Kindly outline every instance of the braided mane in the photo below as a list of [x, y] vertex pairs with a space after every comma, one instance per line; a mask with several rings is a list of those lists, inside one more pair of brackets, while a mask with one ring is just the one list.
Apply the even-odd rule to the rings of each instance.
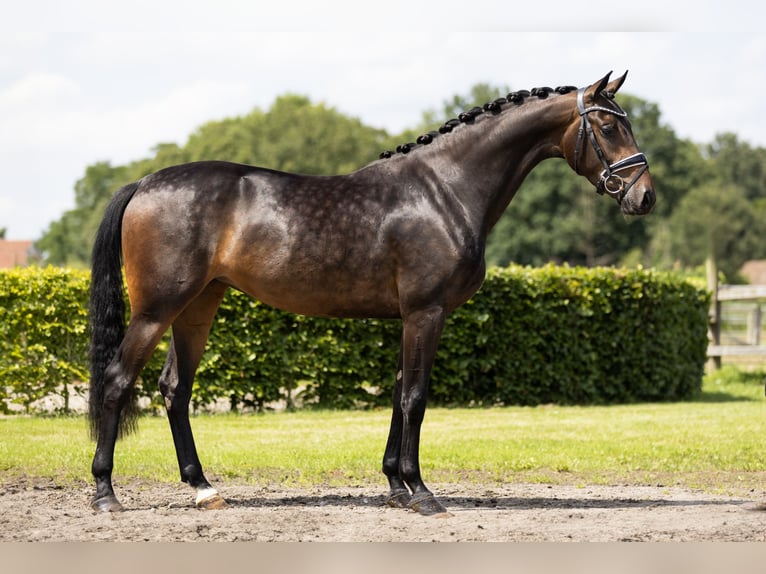
[[398, 153], [406, 154], [419, 145], [429, 145], [437, 136], [449, 133], [456, 127], [462, 123], [473, 124], [477, 117], [484, 114], [497, 115], [503, 111], [506, 104], [520, 105], [524, 103], [526, 98], [533, 97], [545, 99], [552, 93], [565, 94], [577, 90], [576, 86], [560, 86], [554, 89], [549, 87], [540, 87], [529, 90], [523, 90], [511, 92], [505, 97], [498, 98], [481, 106], [474, 107], [459, 114], [457, 118], [448, 120], [437, 130], [430, 131], [419, 136], [416, 141], [398, 145], [395, 151], [385, 151], [380, 154], [380, 159], [389, 158]]

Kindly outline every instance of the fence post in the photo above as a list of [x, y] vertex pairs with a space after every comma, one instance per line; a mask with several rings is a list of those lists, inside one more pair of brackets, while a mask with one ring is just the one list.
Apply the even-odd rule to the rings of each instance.
[[[713, 256], [709, 255], [706, 260], [706, 270], [707, 288], [711, 295], [710, 311], [708, 317], [708, 337], [710, 345], [720, 346], [721, 336], [721, 304], [718, 298], [718, 272], [716, 263]], [[721, 356], [709, 357], [708, 364], [709, 370], [716, 370], [721, 368]]]
[[748, 344], [756, 346], [760, 345], [761, 331], [761, 311], [760, 302], [756, 302], [756, 303], [748, 315], [747, 334]]

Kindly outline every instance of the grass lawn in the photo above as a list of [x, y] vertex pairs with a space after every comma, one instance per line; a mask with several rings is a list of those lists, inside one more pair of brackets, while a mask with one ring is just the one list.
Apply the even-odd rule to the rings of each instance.
[[[706, 377], [701, 397], [692, 402], [591, 407], [542, 406], [477, 409], [429, 409], [421, 436], [421, 462], [426, 483], [473, 482], [477, 483], [518, 482], [648, 484], [680, 485], [718, 491], [739, 491], [766, 486], [764, 373], [750, 373], [727, 368]], [[232, 480], [263, 484], [278, 482], [284, 485], [339, 484], [386, 484], [379, 467], [388, 430], [389, 410], [361, 411], [274, 413], [251, 415], [196, 415], [192, 422], [201, 459], [209, 478], [218, 481]], [[0, 419], [0, 482], [20, 475], [51, 478], [63, 484], [91, 479], [89, 470], [94, 447], [88, 437], [86, 421], [81, 417], [9, 417]], [[168, 422], [162, 417], [142, 418], [139, 433], [117, 443], [114, 478], [125, 481], [137, 478], [175, 482], [179, 478]]]

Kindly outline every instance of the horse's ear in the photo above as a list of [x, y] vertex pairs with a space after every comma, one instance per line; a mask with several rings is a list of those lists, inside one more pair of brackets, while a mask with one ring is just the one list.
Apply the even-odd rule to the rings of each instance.
[[612, 98], [616, 94], [625, 81], [628, 73], [626, 69], [626, 72], [620, 77], [616, 79], [609, 83], [606, 87], [606, 91]]
[[586, 94], [592, 99], [606, 89], [609, 84], [609, 79], [612, 73], [610, 70], [602, 79], [597, 82], [593, 84], [586, 90]]

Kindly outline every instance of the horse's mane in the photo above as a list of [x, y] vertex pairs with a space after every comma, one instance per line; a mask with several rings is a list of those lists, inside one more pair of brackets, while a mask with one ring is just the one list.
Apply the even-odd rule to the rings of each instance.
[[[407, 154], [417, 146], [427, 145], [433, 142], [436, 137], [449, 133], [457, 126], [462, 123], [473, 124], [478, 116], [485, 114], [497, 115], [506, 109], [524, 104], [526, 98], [533, 97], [545, 99], [552, 93], [565, 94], [577, 90], [575, 86], [560, 86], [554, 89], [549, 87], [540, 87], [529, 90], [523, 90], [511, 92], [505, 97], [498, 98], [481, 106], [477, 106], [463, 112], [456, 118], [448, 120], [437, 130], [433, 130], [423, 134], [417, 138], [416, 142], [411, 142], [398, 145], [395, 151], [385, 151], [380, 154], [380, 159], [389, 158], [398, 153]], [[513, 105], [504, 107], [507, 103]]]

